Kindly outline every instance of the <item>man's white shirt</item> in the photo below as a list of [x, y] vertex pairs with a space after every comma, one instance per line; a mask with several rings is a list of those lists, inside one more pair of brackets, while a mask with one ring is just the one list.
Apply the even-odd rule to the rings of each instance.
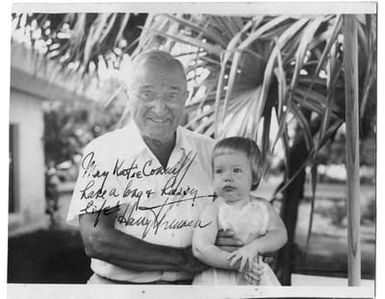
[[[94, 140], [85, 148], [79, 172], [79, 176], [74, 191], [68, 213], [67, 222], [76, 225], [80, 214], [96, 212], [101, 218], [113, 209], [118, 209], [118, 216], [115, 220], [115, 228], [125, 233], [150, 243], [175, 247], [185, 247], [191, 245], [193, 229], [210, 224], [200, 222], [199, 215], [203, 207], [213, 199], [211, 163], [211, 153], [215, 142], [207, 137], [190, 131], [181, 127], [177, 128], [176, 142], [165, 170], [151, 151], [144, 142], [135, 124], [132, 122], [125, 127], [106, 134]], [[166, 271], [151, 271], [141, 272], [127, 270], [97, 259], [91, 259], [91, 267], [94, 272], [104, 277], [111, 279], [136, 282], [148, 282], [160, 280], [172, 281], [190, 279], [191, 273]], [[97, 225], [98, 218], [93, 225]]]

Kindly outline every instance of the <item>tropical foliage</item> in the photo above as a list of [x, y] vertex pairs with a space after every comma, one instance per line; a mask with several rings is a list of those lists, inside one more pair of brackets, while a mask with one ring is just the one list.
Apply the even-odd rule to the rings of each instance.
[[[258, 16], [251, 18], [214, 16], [208, 15], [149, 15], [140, 38], [140, 43], [134, 52], [139, 52], [149, 48], [160, 48], [174, 53], [181, 58], [186, 57], [188, 74], [192, 87], [192, 95], [188, 107], [195, 117], [190, 117], [187, 127], [206, 134], [220, 137], [230, 134], [247, 136], [260, 141], [265, 157], [271, 156], [279, 139], [286, 150], [290, 145], [290, 125], [298, 125], [305, 134], [306, 145], [314, 158], [320, 147], [344, 121], [343, 71], [342, 66], [343, 53], [342, 16], [332, 15], [304, 17], [282, 16]], [[375, 101], [374, 90], [376, 79], [376, 20], [374, 16], [358, 16], [359, 30], [360, 57], [361, 116], [365, 116], [368, 101]], [[319, 134], [312, 133], [312, 123], [320, 122]], [[278, 130], [274, 134], [271, 130], [273, 120], [277, 123]], [[182, 48], [181, 44], [191, 46]], [[209, 71], [202, 74], [204, 69]]]
[[138, 26], [142, 25], [146, 18], [147, 14], [113, 13], [85, 13], [51, 14], [36, 13], [26, 14], [14, 14], [12, 15], [13, 33], [14, 38], [17, 31], [22, 35], [27, 37], [27, 41], [31, 44], [31, 48], [42, 53], [51, 59], [58, 60], [64, 69], [70, 69], [83, 75], [91, 73], [98, 75], [97, 71], [100, 63], [104, 63], [106, 67], [119, 67], [120, 59], [123, 53], [131, 53], [135, 48], [137, 38], [141, 31]]
[[[60, 165], [67, 164], [69, 166], [76, 163], [76, 158], [79, 158], [85, 145], [95, 138], [115, 128], [122, 115], [122, 108], [118, 105], [112, 105], [105, 109], [100, 105], [94, 102], [80, 102], [70, 101], [66, 102], [60, 101], [51, 101], [43, 104], [44, 118], [44, 144], [46, 165], [56, 168], [60, 168]], [[68, 179], [76, 180], [76, 176]]]

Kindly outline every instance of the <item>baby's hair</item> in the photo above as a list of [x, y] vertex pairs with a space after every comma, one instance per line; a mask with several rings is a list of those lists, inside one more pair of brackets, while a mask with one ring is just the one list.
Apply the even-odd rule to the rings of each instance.
[[215, 157], [225, 154], [232, 153], [236, 151], [244, 153], [248, 159], [250, 163], [252, 172], [252, 183], [251, 190], [256, 190], [260, 182], [262, 174], [260, 169], [260, 165], [261, 153], [256, 143], [252, 140], [248, 138], [240, 137], [229, 137], [220, 140], [216, 144], [213, 150], [212, 159], [212, 167], [214, 167], [214, 161]]

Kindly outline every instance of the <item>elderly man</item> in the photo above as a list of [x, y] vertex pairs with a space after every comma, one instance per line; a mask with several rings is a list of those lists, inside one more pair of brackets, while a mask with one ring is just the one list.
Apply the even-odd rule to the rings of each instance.
[[[195, 273], [206, 267], [192, 255], [191, 246], [193, 228], [203, 227], [210, 224], [199, 222], [199, 213], [203, 206], [212, 200], [210, 157], [214, 143], [212, 139], [189, 131], [179, 126], [187, 96], [187, 86], [185, 74], [181, 63], [165, 52], [151, 51], [139, 55], [133, 63], [132, 77], [128, 84], [129, 103], [131, 107], [132, 121], [125, 127], [97, 138], [86, 147], [81, 164], [79, 176], [73, 195], [67, 218], [69, 223], [79, 223], [86, 254], [91, 257], [91, 265], [94, 275], [90, 278], [89, 283], [160, 283], [189, 284]], [[224, 235], [217, 243], [235, 245], [236, 241]]]

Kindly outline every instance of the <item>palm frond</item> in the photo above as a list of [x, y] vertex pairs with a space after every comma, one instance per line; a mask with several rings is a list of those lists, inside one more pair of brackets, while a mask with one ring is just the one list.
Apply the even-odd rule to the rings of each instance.
[[302, 36], [295, 54], [295, 67], [293, 72], [293, 76], [291, 81], [290, 88], [292, 90], [294, 90], [297, 84], [297, 80], [301, 69], [302, 69], [305, 58], [306, 50], [307, 52], [308, 45], [313, 38], [314, 35], [316, 31], [319, 27], [323, 21], [323, 16], [315, 18], [315, 19], [310, 21], [308, 27], [307, 25], [303, 31]]
[[227, 45], [227, 41], [222, 38], [222, 37], [211, 30], [210, 26], [206, 26], [201, 24], [199, 25], [191, 21], [169, 14], [165, 14], [164, 16], [183, 26], [188, 28], [200, 35], [199, 37], [202, 39], [206, 38], [215, 43], [219, 44], [221, 47], [225, 48]]
[[308, 248], [310, 244], [310, 239], [311, 239], [313, 223], [314, 215], [315, 200], [316, 196], [317, 181], [317, 170], [318, 166], [317, 163], [313, 163], [311, 167], [311, 179], [312, 195], [311, 200], [310, 213], [308, 229], [306, 244], [306, 248]]
[[143, 28], [144, 31], [148, 30], [149, 32], [158, 36], [160, 36], [167, 39], [171, 39], [184, 44], [187, 44], [195, 46], [205, 50], [209, 53], [213, 54], [219, 57], [221, 53], [221, 49], [219, 45], [214, 45], [204, 42], [197, 38], [194, 38], [183, 35], [182, 34], [172, 35], [156, 29], [150, 28], [151, 29]]

